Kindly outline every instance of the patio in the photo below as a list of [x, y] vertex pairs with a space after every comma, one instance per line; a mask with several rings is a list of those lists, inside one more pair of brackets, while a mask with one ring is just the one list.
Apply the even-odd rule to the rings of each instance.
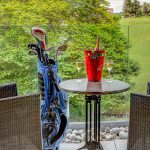
[[[114, 141], [102, 141], [101, 143], [103, 147], [104, 150], [127, 150], [127, 140], [116, 140]], [[60, 150], [76, 150], [82, 147], [85, 143], [83, 142], [79, 144], [72, 144], [74, 143], [66, 144], [61, 144], [60, 146]], [[85, 150], [87, 149], [82, 149]], [[116, 147], [115, 145], [116, 143]]]

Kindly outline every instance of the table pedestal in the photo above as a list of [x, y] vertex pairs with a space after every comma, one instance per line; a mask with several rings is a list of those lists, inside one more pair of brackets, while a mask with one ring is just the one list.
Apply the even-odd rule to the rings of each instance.
[[[86, 134], [85, 145], [84, 147], [89, 149], [90, 150], [103, 150], [102, 146], [100, 144], [100, 109], [101, 95], [103, 95], [119, 93], [126, 91], [129, 89], [129, 84], [126, 83], [118, 80], [110, 80], [113, 82], [108, 83], [108, 79], [103, 79], [99, 82], [91, 82], [86, 79], [88, 78], [83, 78], [85, 79], [74, 79], [61, 82], [59, 85], [60, 88], [66, 91], [76, 93], [83, 94], [85, 95], [86, 113], [86, 125], [85, 130], [86, 128]], [[94, 114], [92, 114], [92, 103], [94, 103]], [[92, 128], [94, 128], [94, 137], [92, 137]], [[92, 116], [94, 120], [94, 126], [92, 126]]]
[[[86, 111], [86, 120], [85, 129], [86, 133], [85, 142], [85, 146], [79, 149], [87, 148], [89, 150], [103, 150], [102, 146], [100, 144], [100, 108], [101, 96], [99, 95], [90, 95], [92, 96], [85, 95], [85, 101], [86, 107], [85, 105]], [[92, 137], [92, 118], [95, 118], [94, 119], [94, 124], [93, 128], [94, 134], [94, 140]], [[93, 117], [92, 116], [92, 103], [94, 103], [94, 112]]]

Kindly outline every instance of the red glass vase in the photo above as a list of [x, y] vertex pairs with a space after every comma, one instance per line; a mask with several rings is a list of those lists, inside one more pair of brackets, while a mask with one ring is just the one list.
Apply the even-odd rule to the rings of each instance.
[[85, 64], [88, 80], [88, 81], [97, 82], [98, 82], [102, 79], [102, 75], [103, 69], [104, 59], [105, 51], [103, 50], [95, 50], [97, 51], [89, 50], [84, 50], [85, 60]]

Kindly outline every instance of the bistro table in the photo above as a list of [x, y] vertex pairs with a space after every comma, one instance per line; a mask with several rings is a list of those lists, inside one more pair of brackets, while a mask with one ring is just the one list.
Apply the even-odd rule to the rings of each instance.
[[[129, 84], [118, 80], [113, 80], [103, 79], [99, 82], [91, 82], [89, 81], [85, 78], [81, 79], [77, 79], [67, 80], [60, 83], [59, 86], [61, 89], [66, 91], [69, 92], [80, 94], [84, 94], [85, 96], [85, 101], [86, 107], [85, 105], [86, 111], [85, 130], [86, 130], [85, 144], [84, 148], [86, 148], [90, 150], [103, 150], [103, 149], [100, 143], [100, 114], [101, 108], [100, 110], [101, 95], [111, 94], [120, 93], [128, 90], [129, 88]], [[93, 113], [94, 120], [94, 124], [93, 128], [94, 132], [94, 141], [92, 138], [92, 101], [94, 104], [94, 115]], [[82, 146], [81, 150], [83, 148]]]

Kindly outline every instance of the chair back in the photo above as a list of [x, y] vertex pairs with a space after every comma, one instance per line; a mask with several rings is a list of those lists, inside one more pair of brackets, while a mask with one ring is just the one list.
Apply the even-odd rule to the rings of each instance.
[[131, 94], [130, 97], [130, 115], [129, 128], [128, 145], [128, 150], [150, 150], [150, 96], [146, 95], [135, 94]]
[[18, 95], [17, 88], [17, 87], [16, 83], [12, 83], [10, 84], [0, 85], [0, 100], [2, 98], [16, 96]]
[[0, 149], [3, 150], [42, 150], [41, 139], [41, 135], [40, 114], [40, 95], [38, 94], [31, 94], [33, 95], [19, 96], [11, 97], [0, 99]]

